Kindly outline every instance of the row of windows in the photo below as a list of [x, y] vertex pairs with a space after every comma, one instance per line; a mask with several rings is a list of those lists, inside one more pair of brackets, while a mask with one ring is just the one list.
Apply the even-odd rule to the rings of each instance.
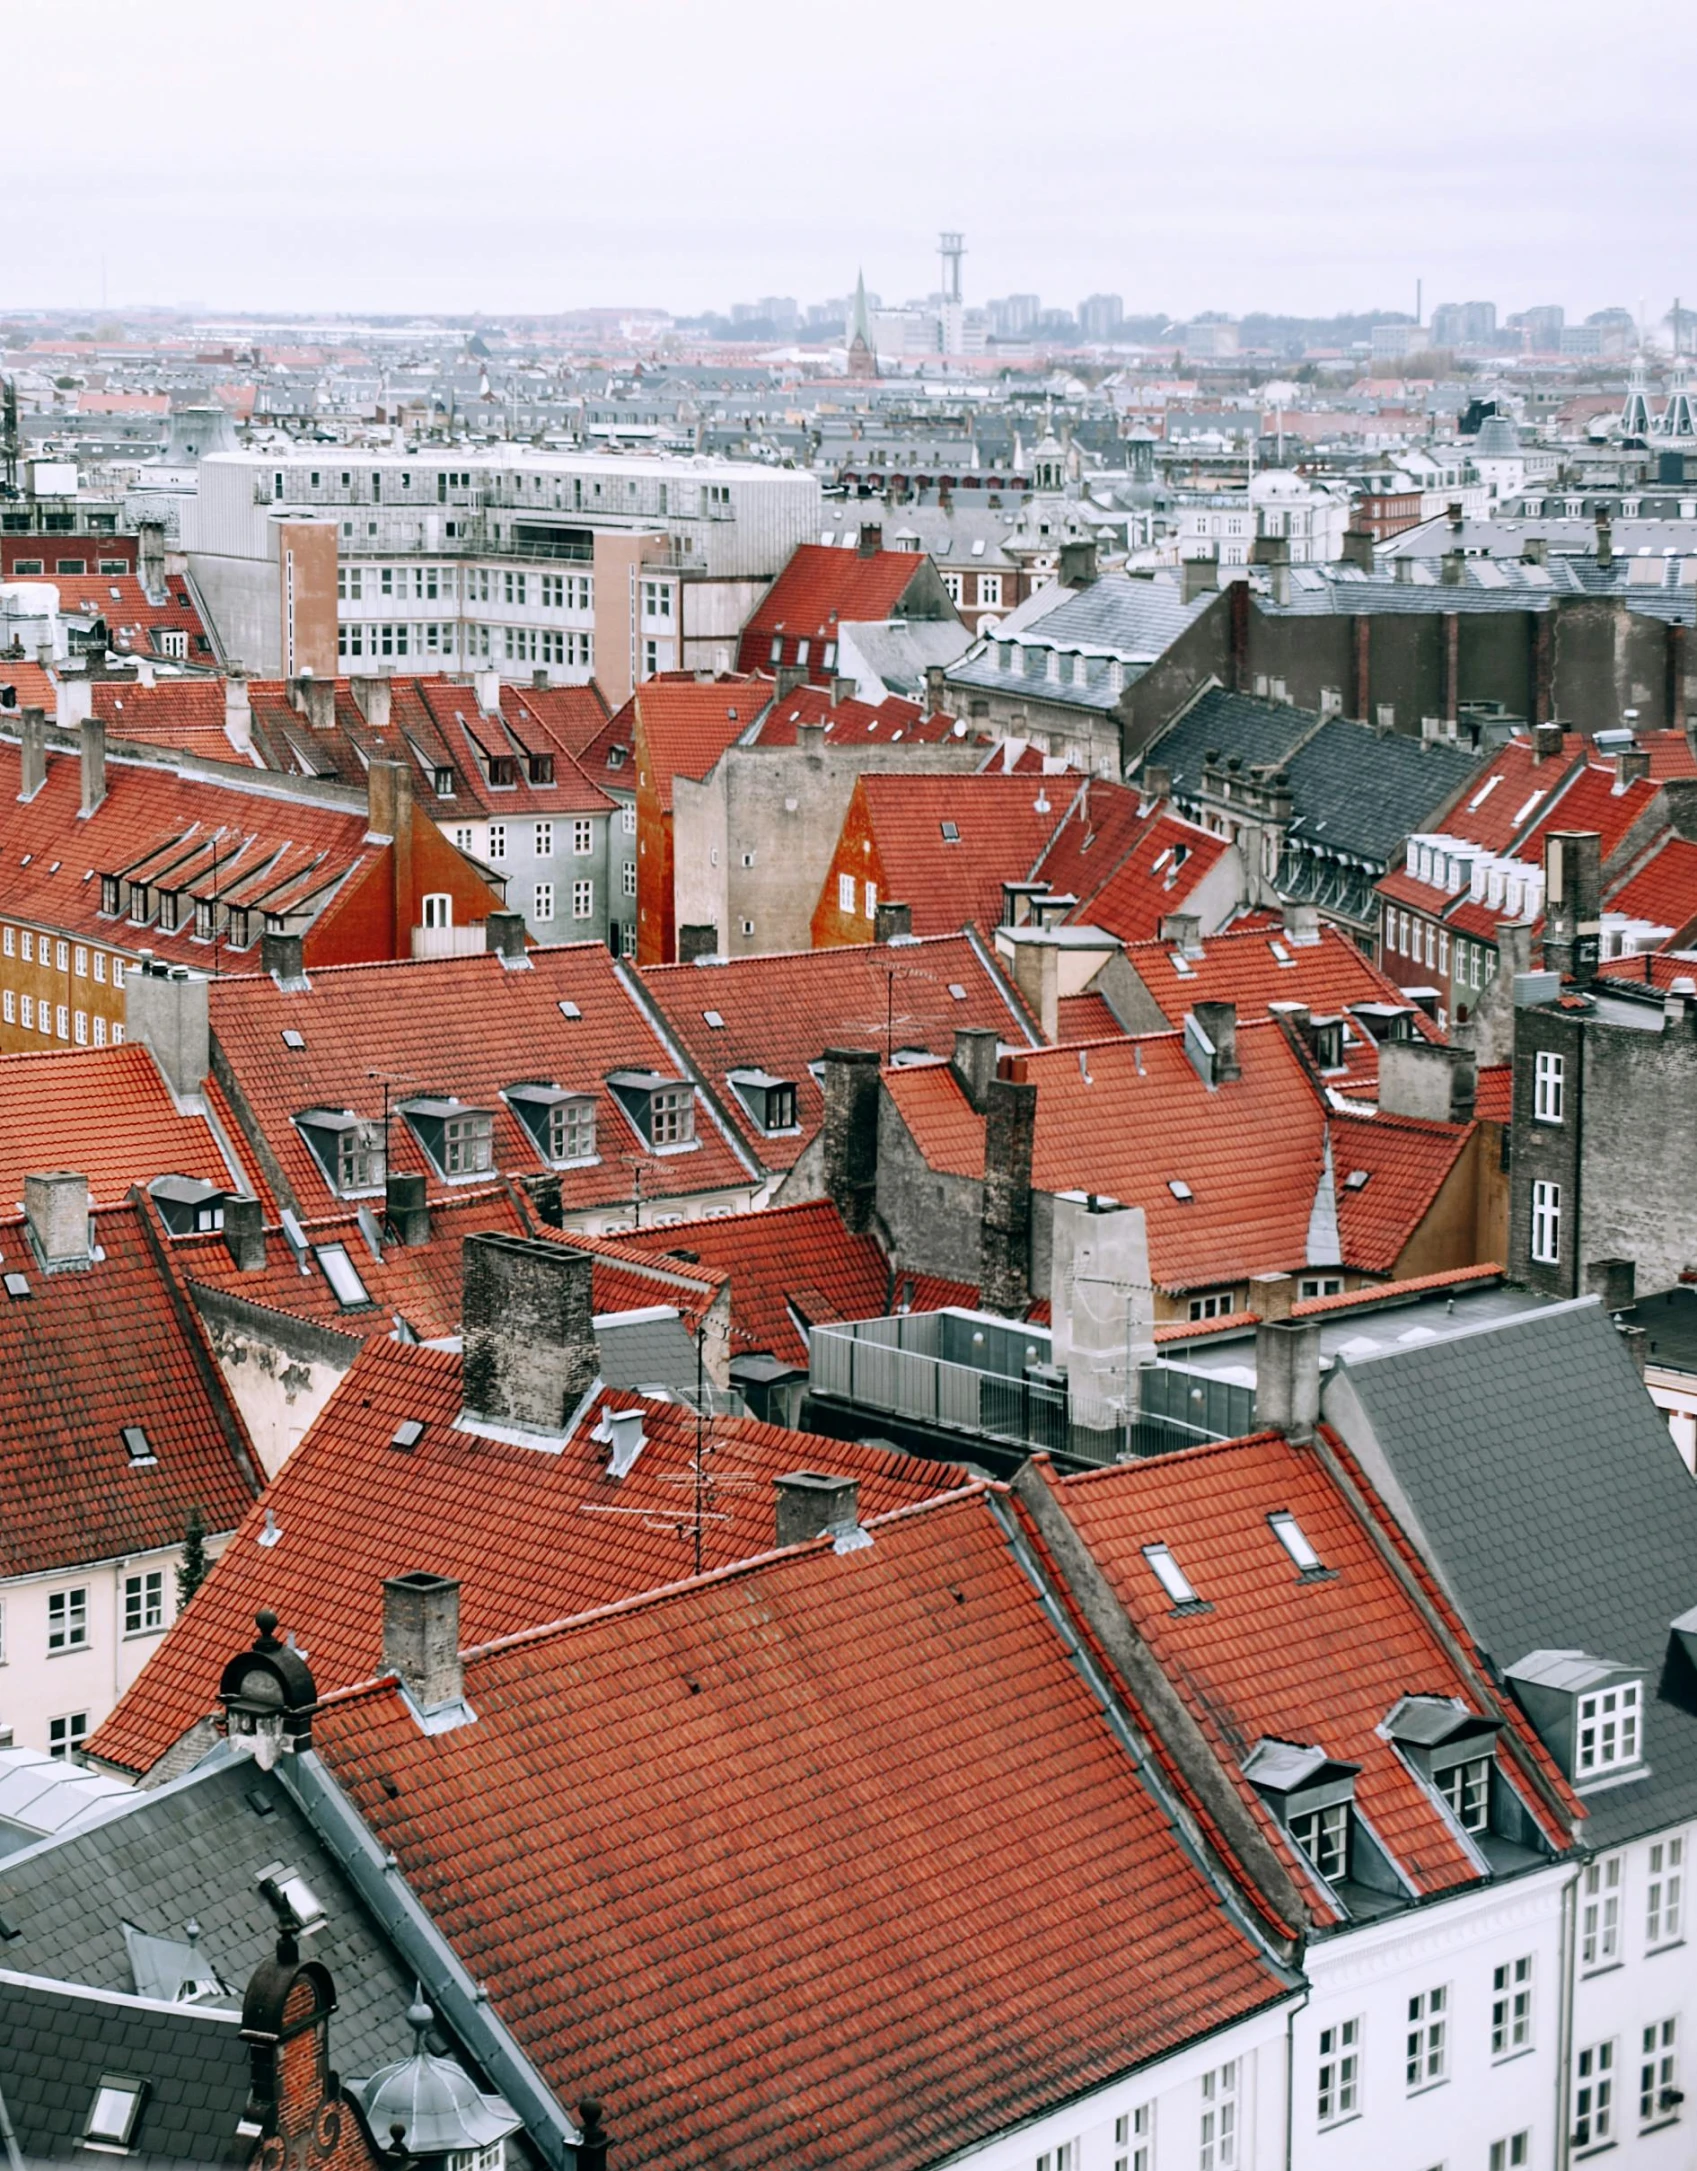
[[[501, 822], [493, 822], [488, 825], [485, 855], [490, 861], [504, 861], [509, 857], [509, 846], [520, 847], [520, 833], [516, 826]], [[555, 822], [539, 821], [532, 825], [530, 843], [535, 857], [548, 858], [554, 854]], [[575, 856], [589, 856], [595, 847], [594, 823], [587, 819], [575, 819], [572, 824], [572, 851]], [[471, 826], [459, 826], [453, 830], [453, 841], [460, 850], [475, 851], [476, 830]]]
[[[854, 875], [844, 873], [838, 876], [838, 907], [843, 914], [852, 915], [856, 913], [857, 885]], [[875, 882], [867, 880], [864, 885], [864, 917], [870, 921], [876, 920], [878, 892]], [[745, 865], [749, 861], [745, 854]]]
[[122, 1044], [125, 1030], [120, 1022], [109, 1023], [105, 1015], [54, 1003], [8, 988], [0, 991], [0, 1022], [78, 1046]]
[[[32, 930], [6, 926], [0, 933], [0, 955], [9, 958], [19, 954], [24, 962], [32, 962], [103, 984], [108, 980], [108, 955], [103, 951], [42, 934], [38, 938]], [[110, 962], [110, 985], [119, 988], [123, 986], [124, 964], [122, 959], [112, 958]]]
[[[1399, 909], [1386, 907], [1383, 936], [1386, 948], [1446, 977], [1451, 973], [1451, 938], [1448, 930]], [[1454, 946], [1454, 984], [1478, 989], [1488, 984], [1498, 968], [1495, 949], [1457, 936]]]
[[[46, 568], [42, 558], [19, 558], [13, 561], [10, 578], [19, 579], [42, 576]], [[55, 562], [54, 570], [57, 575], [86, 576], [89, 570], [85, 557], [58, 557]], [[102, 575], [128, 575], [135, 569], [126, 558], [99, 559], [97, 570]]]
[[[556, 890], [552, 881], [533, 884], [529, 917], [532, 921], [546, 922], [555, 919]], [[594, 884], [592, 880], [578, 880], [571, 884], [572, 919], [585, 922], [593, 918], [595, 909]]]
[[589, 631], [563, 631], [509, 626], [504, 629], [504, 653], [507, 660], [537, 662], [573, 667], [592, 668], [594, 651], [593, 636]]
[[[1595, 2149], [1611, 2144], [1618, 2138], [1620, 2123], [1616, 2086], [1619, 2064], [1619, 2038], [1610, 2039], [1580, 2049], [1574, 2063], [1571, 2140], [1575, 2149]], [[1636, 2098], [1637, 2123], [1640, 2131], [1671, 2123], [1679, 2116], [1682, 2093], [1678, 2085], [1678, 2019], [1671, 2018], [1644, 2026], [1639, 2032]]]
[[[1240, 2066], [1235, 2060], [1203, 2075], [1200, 2084], [1201, 2106], [1197, 2134], [1199, 2171], [1233, 2171], [1240, 2162]], [[1113, 2130], [1114, 2158], [1113, 2171], [1152, 2171], [1155, 2105], [1145, 2104], [1116, 2117]], [[1080, 2171], [1080, 2143], [1070, 2139], [1035, 2157], [1035, 2171]]]
[[[513, 606], [527, 606], [534, 600], [544, 608], [587, 612], [593, 608], [593, 576], [588, 574], [531, 574], [525, 571], [466, 568], [462, 595], [467, 602], [501, 602]], [[347, 601], [382, 599], [425, 601], [455, 600], [458, 568], [450, 565], [372, 566], [345, 564], [338, 567], [338, 600]], [[670, 617], [671, 587], [647, 582], [644, 586], [666, 597], [665, 609], [656, 614]]]
[[[344, 659], [452, 656], [459, 652], [472, 659], [487, 659], [498, 650], [492, 634], [500, 630], [499, 650], [507, 660], [593, 669], [594, 646], [592, 633], [531, 628], [457, 627], [453, 622], [347, 622], [338, 625], [338, 656]], [[660, 665], [650, 660], [650, 673]]]
[[[76, 1586], [48, 1594], [46, 1651], [51, 1656], [89, 1647], [90, 1587]], [[149, 1569], [125, 1576], [122, 1586], [123, 1633], [128, 1636], [156, 1633], [166, 1626], [165, 1572], [161, 1569]], [[6, 1658], [4, 1611], [0, 1608], [0, 1662]]]
[[[976, 602], [979, 607], [1001, 607], [1003, 600], [1003, 575], [999, 573], [978, 573], [976, 577]], [[942, 575], [943, 584], [952, 602], [958, 606], [972, 601], [965, 595], [966, 574], [945, 570]]]

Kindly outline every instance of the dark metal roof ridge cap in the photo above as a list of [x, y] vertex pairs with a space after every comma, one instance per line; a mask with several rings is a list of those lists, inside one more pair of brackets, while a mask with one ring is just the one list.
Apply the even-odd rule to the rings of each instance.
[[316, 1751], [305, 1750], [279, 1763], [273, 1772], [405, 1963], [425, 1986], [430, 2001], [489, 2080], [523, 2118], [527, 2134], [554, 2171], [574, 2171], [581, 2133], [522, 2049], [391, 1858], [387, 1856]]

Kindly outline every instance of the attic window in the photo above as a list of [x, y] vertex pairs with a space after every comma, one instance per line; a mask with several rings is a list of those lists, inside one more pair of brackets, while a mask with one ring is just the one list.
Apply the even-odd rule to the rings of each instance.
[[507, 1088], [504, 1097], [545, 1161], [556, 1167], [594, 1161], [597, 1151], [597, 1105], [594, 1095], [568, 1092], [550, 1083], [530, 1083]]
[[1583, 1779], [1637, 1763], [1640, 1754], [1641, 1688], [1638, 1682], [1628, 1682], [1578, 1698], [1574, 1776]]
[[1358, 1168], [1349, 1172], [1345, 1179], [1345, 1187], [1353, 1191], [1360, 1191], [1366, 1186], [1370, 1179], [1370, 1172]]
[[129, 2152], [149, 2086], [145, 2080], [120, 2074], [101, 2074], [82, 2134], [83, 2145], [95, 2150]]
[[1183, 1202], [1191, 1201], [1195, 1197], [1192, 1189], [1183, 1179], [1168, 1179], [1167, 1189], [1176, 1200]]
[[490, 1111], [469, 1106], [455, 1098], [417, 1098], [401, 1104], [400, 1112], [441, 1175], [452, 1180], [486, 1173], [493, 1167], [493, 1117]]
[[443, 798], [455, 795], [455, 773], [452, 767], [438, 766], [433, 769], [433, 787], [435, 795]]
[[705, 1022], [711, 1029], [718, 1030], [723, 1029], [725, 1022], [721, 1013], [713, 1009], [707, 1009], [702, 1014]]
[[1163, 1589], [1176, 1607], [1200, 1606], [1203, 1602], [1165, 1544], [1154, 1544], [1143, 1548], [1143, 1556]]
[[727, 1081], [756, 1123], [768, 1134], [792, 1131], [797, 1128], [797, 1097], [794, 1083], [757, 1069], [727, 1072]]
[[126, 1426], [121, 1429], [121, 1436], [132, 1466], [153, 1466], [157, 1460], [144, 1429], [139, 1426]]
[[1304, 1576], [1323, 1574], [1323, 1562], [1293, 1516], [1284, 1510], [1268, 1515], [1268, 1525]]
[[306, 1045], [304, 1035], [294, 1028], [283, 1029], [281, 1036], [284, 1046], [290, 1049], [298, 1051], [304, 1049]]
[[945, 820], [940, 823], [941, 840], [948, 844], [958, 844], [960, 840], [960, 834], [958, 824], [951, 820]]
[[396, 1450], [410, 1452], [418, 1445], [426, 1428], [422, 1420], [404, 1419], [398, 1423], [389, 1443]]
[[23, 1272], [11, 1271], [4, 1274], [3, 1279], [5, 1290], [9, 1298], [15, 1300], [29, 1298], [32, 1293], [27, 1275]]
[[296, 1117], [295, 1122], [332, 1190], [343, 1198], [384, 1189], [386, 1157], [383, 1124], [364, 1120], [347, 1110], [313, 1109]]
[[341, 1308], [347, 1310], [367, 1307], [373, 1302], [343, 1244], [330, 1244], [315, 1248], [315, 1257]]
[[562, 1016], [569, 1020], [579, 1020], [582, 1016], [581, 1008], [574, 1002], [569, 1000], [561, 1000], [558, 1004], [558, 1008]]

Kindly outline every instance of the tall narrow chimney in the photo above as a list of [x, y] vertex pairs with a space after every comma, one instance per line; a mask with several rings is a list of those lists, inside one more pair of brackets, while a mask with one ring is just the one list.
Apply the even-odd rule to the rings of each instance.
[[349, 679], [349, 690], [367, 725], [374, 731], [387, 731], [391, 718], [392, 685], [389, 678], [382, 676], [363, 676]]
[[232, 747], [239, 752], [250, 752], [252, 744], [252, 708], [247, 681], [238, 664], [232, 660], [225, 683], [225, 734]]
[[994, 1028], [960, 1028], [955, 1031], [951, 1067], [972, 1108], [979, 1113], [984, 1113], [990, 1087], [995, 1078], [999, 1054], [999, 1036]]
[[104, 721], [91, 713], [84, 716], [79, 725], [80, 778], [81, 796], [80, 813], [84, 818], [95, 812], [107, 797], [106, 766], [106, 727]]
[[210, 1036], [207, 979], [182, 967], [155, 963], [127, 972], [125, 983], [126, 1039], [145, 1042], [171, 1092], [179, 1100], [198, 1095], [210, 1068]]
[[48, 1272], [88, 1265], [91, 1255], [89, 1224], [89, 1190], [86, 1175], [76, 1172], [57, 1171], [24, 1176], [24, 1210], [43, 1265]]
[[482, 1233], [466, 1237], [462, 1254], [463, 1399], [467, 1417], [554, 1436], [562, 1433], [599, 1374], [599, 1354], [593, 1331], [591, 1255], [550, 1243]]
[[257, 1197], [230, 1195], [223, 1202], [223, 1233], [226, 1246], [237, 1271], [247, 1273], [263, 1271], [266, 1263], [266, 1242], [261, 1201]]
[[1320, 1326], [1315, 1322], [1280, 1319], [1261, 1322], [1256, 1331], [1256, 1421], [1259, 1428], [1279, 1431], [1296, 1443], [1311, 1441], [1320, 1410]]
[[1545, 835], [1545, 902], [1544, 959], [1546, 968], [1574, 978], [1587, 979], [1594, 975], [1599, 965], [1602, 903], [1601, 840], [1599, 832], [1559, 831]]
[[44, 787], [47, 774], [46, 747], [46, 713], [41, 707], [26, 706], [22, 711], [20, 746], [20, 787], [18, 795], [20, 802], [30, 802]]
[[1009, 1317], [1022, 1317], [1030, 1304], [1031, 1176], [1038, 1088], [997, 1078], [990, 1082], [987, 1092], [980, 1240], [980, 1308]]
[[459, 1648], [460, 1582], [421, 1570], [383, 1580], [383, 1666], [398, 1675], [404, 1690], [421, 1715], [427, 1717], [463, 1702], [464, 1684]]
[[879, 1058], [873, 1051], [858, 1049], [826, 1049], [824, 1059], [823, 1181], [847, 1228], [859, 1234], [870, 1226], [876, 1199], [878, 1164]]
[[391, 1230], [405, 1248], [416, 1248], [428, 1243], [432, 1235], [425, 1176], [416, 1172], [390, 1172], [386, 1175], [385, 1194], [385, 1217]]

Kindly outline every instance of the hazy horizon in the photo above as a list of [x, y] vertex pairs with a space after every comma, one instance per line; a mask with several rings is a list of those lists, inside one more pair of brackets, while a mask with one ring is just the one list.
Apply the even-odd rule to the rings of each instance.
[[235, 37], [228, 8], [181, 0], [166, 19], [91, 0], [70, 17], [44, 0], [9, 0], [0, 36], [42, 128], [0, 252], [0, 309], [188, 308], [200, 313], [541, 313], [610, 305], [691, 314], [770, 294], [816, 301], [851, 289], [857, 269], [891, 303], [935, 288], [937, 229], [964, 230], [968, 300], [1027, 290], [1068, 309], [1093, 290], [1121, 293], [1128, 311], [1335, 314], [1416, 306], [1487, 297], [1506, 312], [1554, 300], [1573, 316], [1618, 303], [1658, 321], [1676, 295], [1697, 301], [1697, 268], [1684, 261], [1687, 103], [1697, 26], [1636, 0], [1602, 13], [1571, 0], [1507, 0], [1488, 12], [1435, 0], [1396, 20], [1331, 0], [1294, 0], [1281, 13], [1221, 0], [1203, 17], [1085, 3], [1061, 21], [991, 4], [944, 14], [872, 0], [850, 19], [743, 0], [713, 8], [656, 0], [640, 9], [444, 7], [439, 0], [297, 0], [285, 36]]

